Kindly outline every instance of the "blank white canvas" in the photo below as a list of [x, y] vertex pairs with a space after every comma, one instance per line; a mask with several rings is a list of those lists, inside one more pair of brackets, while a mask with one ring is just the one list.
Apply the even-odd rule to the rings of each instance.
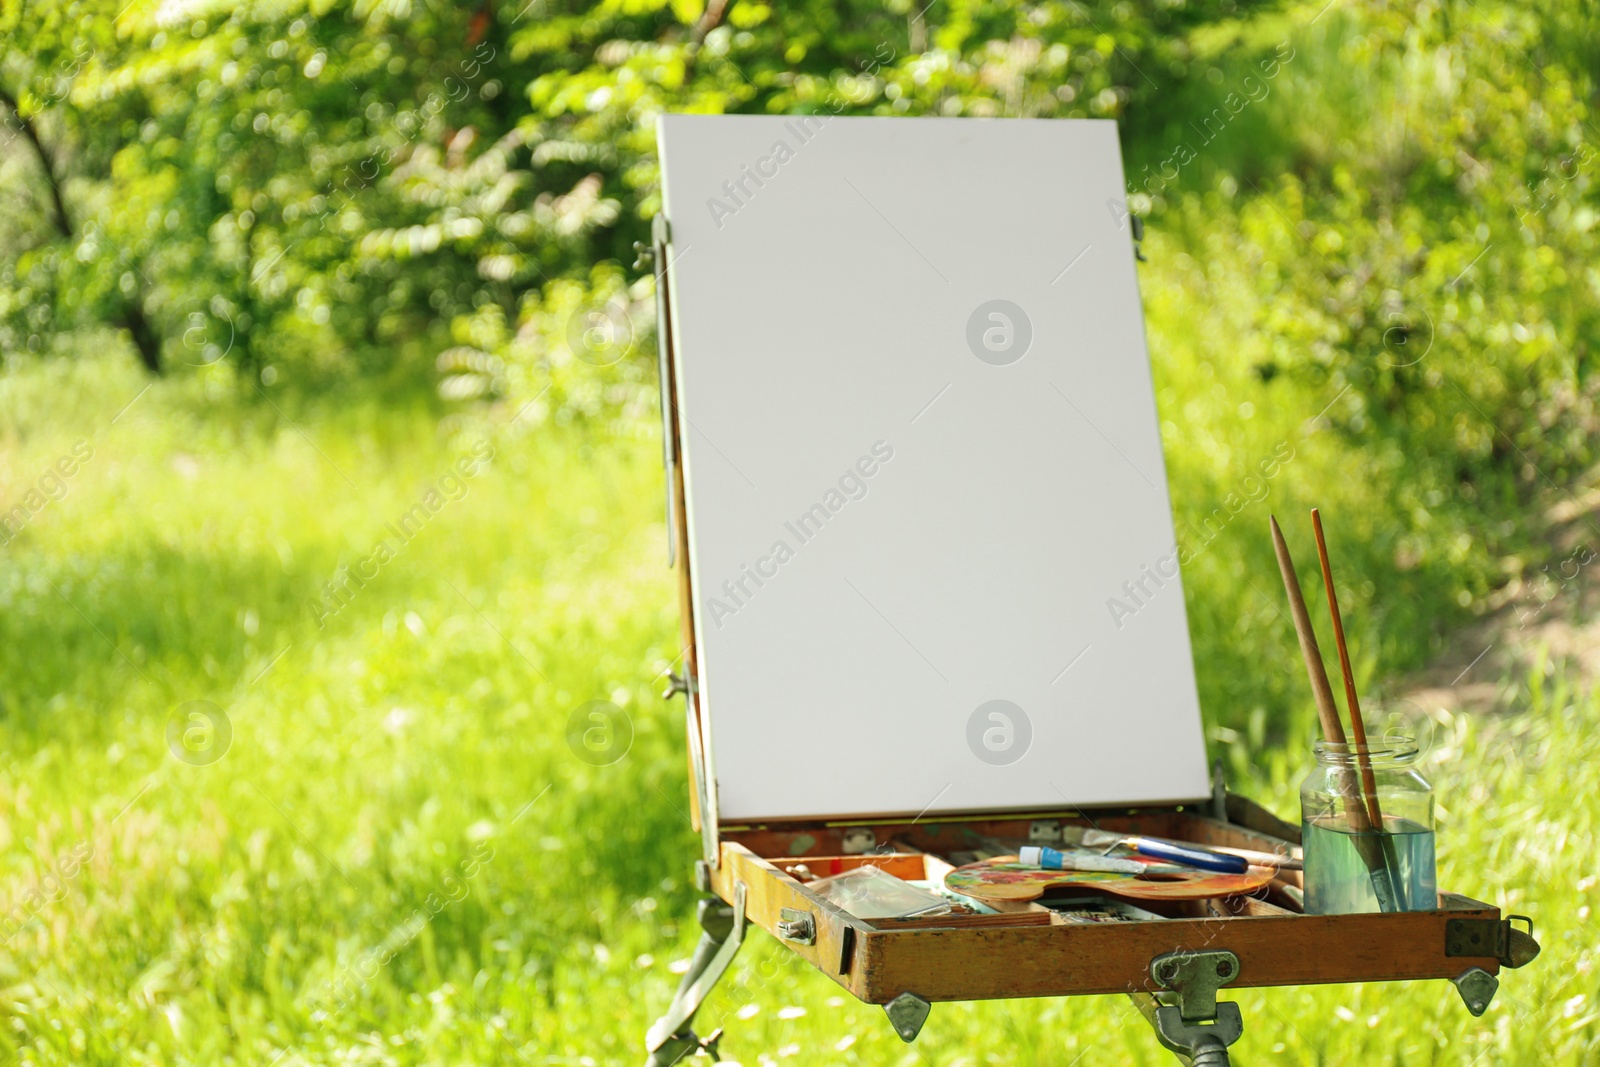
[[666, 213], [671, 225], [671, 283], [700, 695], [715, 762], [720, 820], [995, 811], [1191, 800], [1209, 793], [1201, 724], [1114, 123], [1109, 121], [672, 115], [660, 123]]

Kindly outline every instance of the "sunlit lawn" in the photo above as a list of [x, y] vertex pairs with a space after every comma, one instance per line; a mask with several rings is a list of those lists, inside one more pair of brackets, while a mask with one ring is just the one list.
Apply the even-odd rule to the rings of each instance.
[[[663, 562], [657, 445], [647, 437], [557, 430], [537, 410], [441, 429], [428, 412], [207, 398], [197, 381], [145, 384], [119, 361], [90, 360], [0, 378], [0, 499], [15, 501], [81, 439], [93, 452], [0, 556], [1, 749], [7, 762], [0, 791], [0, 1005], [7, 1058], [23, 1064], [621, 1064], [640, 1061], [643, 1028], [665, 1005], [694, 935], [680, 709], [658, 698], [659, 676], [677, 655], [674, 599]], [[1430, 754], [1444, 809], [1442, 883], [1536, 917], [1546, 952], [1529, 970], [1509, 973], [1489, 1015], [1474, 1021], [1447, 984], [1246, 992], [1240, 1062], [1594, 1063], [1597, 989], [1588, 915], [1600, 780], [1600, 706], [1535, 676], [1522, 714], [1496, 723], [1441, 723]], [[849, 1001], [758, 932], [704, 1013], [702, 1031], [725, 1025], [724, 1054], [743, 1063], [1166, 1063], [1146, 1025], [1116, 998], [937, 1006], [918, 1044], [903, 1047], [877, 1008]], [[486, 440], [494, 451], [396, 554], [318, 625], [337, 564], [370, 559], [378, 540]], [[632, 746], [616, 764], [592, 767], [566, 744], [568, 715], [589, 700], [612, 700], [631, 720]], [[1263, 759], [1242, 787], [1292, 814], [1299, 749]], [[173, 710], [198, 699], [222, 709], [233, 735], [221, 758], [203, 720], [167, 736]]]

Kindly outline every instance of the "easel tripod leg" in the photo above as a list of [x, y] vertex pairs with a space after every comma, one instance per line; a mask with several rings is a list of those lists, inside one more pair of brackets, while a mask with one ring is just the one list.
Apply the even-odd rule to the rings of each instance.
[[702, 1040], [691, 1028], [693, 1017], [711, 989], [727, 969], [742, 942], [745, 923], [746, 885], [738, 881], [735, 885], [735, 903], [731, 906], [714, 897], [700, 901], [698, 916], [703, 932], [686, 972], [666, 1012], [650, 1029], [646, 1036], [647, 1067], [671, 1067], [703, 1047], [716, 1059], [716, 1043], [720, 1033]]

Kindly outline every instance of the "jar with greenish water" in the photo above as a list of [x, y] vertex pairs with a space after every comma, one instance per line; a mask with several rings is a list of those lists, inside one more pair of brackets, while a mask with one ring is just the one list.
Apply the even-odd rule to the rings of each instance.
[[[1415, 767], [1419, 749], [1410, 737], [1391, 735], [1361, 746], [1318, 741], [1314, 746], [1317, 764], [1301, 786], [1305, 913], [1338, 914], [1437, 909], [1433, 788]], [[1375, 791], [1380, 822], [1371, 820], [1368, 787]], [[1362, 754], [1370, 765], [1371, 782], [1365, 781]]]

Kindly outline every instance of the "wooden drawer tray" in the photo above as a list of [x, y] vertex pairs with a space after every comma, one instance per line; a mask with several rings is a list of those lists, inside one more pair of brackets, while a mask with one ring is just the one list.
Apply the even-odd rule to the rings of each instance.
[[[688, 1025], [695, 1006], [727, 965], [750, 924], [761, 927], [857, 999], [884, 1006], [901, 1039], [914, 1041], [934, 1002], [1127, 993], [1150, 1020], [1163, 1044], [1187, 1062], [1226, 1064], [1226, 1044], [1237, 1038], [1243, 1022], [1235, 1005], [1216, 1002], [1218, 990], [1251, 987], [1442, 979], [1454, 981], [1472, 1015], [1486, 1011], [1502, 967], [1520, 966], [1538, 953], [1537, 943], [1490, 904], [1442, 891], [1435, 910], [1385, 914], [1305, 915], [1287, 886], [1300, 887], [1300, 872], [1286, 869], [1274, 883], [1249, 896], [1139, 904], [1164, 916], [1147, 922], [1076, 923], [1040, 903], [1001, 904], [1002, 914], [870, 921], [849, 914], [810, 890], [807, 881], [869, 864], [907, 880], [939, 880], [952, 866], [943, 856], [970, 849], [975, 838], [1019, 840], [1065, 825], [1091, 825], [1088, 812], [1013, 817], [944, 818], [936, 822], [885, 822], [724, 827], [717, 867], [701, 862], [697, 874], [725, 906], [701, 909], [706, 931], [674, 1008], [649, 1034], [650, 1067], [664, 1067], [702, 1045]], [[1225, 819], [1182, 808], [1093, 812], [1095, 828], [1288, 854], [1298, 837], [1295, 829], [1243, 798], [1228, 795]], [[1194, 981], [1195, 970], [1177, 964], [1199, 964], [1204, 981]], [[1210, 1060], [1192, 1058], [1209, 1047]]]
[[[831, 855], [843, 846], [844, 828], [730, 831], [722, 842], [722, 862], [710, 877], [715, 894], [731, 903], [737, 882], [747, 885], [746, 915], [859, 999], [883, 1005], [908, 992], [930, 1002], [1160, 991], [1149, 970], [1152, 959], [1165, 953], [1222, 947], [1239, 957], [1239, 972], [1229, 986], [1273, 986], [1457, 977], [1474, 966], [1496, 975], [1501, 963], [1487, 944], [1479, 955], [1454, 954], [1447, 942], [1447, 922], [1461, 919], [1499, 923], [1500, 910], [1486, 903], [1442, 892], [1438, 910], [1389, 914], [1315, 916], [1298, 913], [1292, 900], [1276, 893], [1182, 903], [1173, 916], [1158, 921], [1105, 924], [1070, 924], [1042, 905], [1027, 905], [1016, 926], [940, 927], [935, 919], [911, 929], [892, 921], [872, 922], [851, 917], [813, 894], [783, 867], [804, 859], [790, 846], [796, 837], [817, 841], [807, 852]], [[979, 820], [910, 826], [887, 824], [848, 828], [871, 831], [878, 840], [902, 842], [931, 854], [896, 856], [889, 873], [914, 877], [943, 877], [939, 852], [960, 849], [968, 831], [1004, 839], [1026, 839], [1035, 820]], [[1095, 815], [1098, 828], [1270, 851], [1288, 843], [1261, 833], [1181, 810]], [[815, 943], [803, 944], [779, 931], [784, 908], [812, 916]], [[1283, 873], [1298, 885], [1298, 871]], [[1062, 823], [1087, 823], [1065, 816]]]

